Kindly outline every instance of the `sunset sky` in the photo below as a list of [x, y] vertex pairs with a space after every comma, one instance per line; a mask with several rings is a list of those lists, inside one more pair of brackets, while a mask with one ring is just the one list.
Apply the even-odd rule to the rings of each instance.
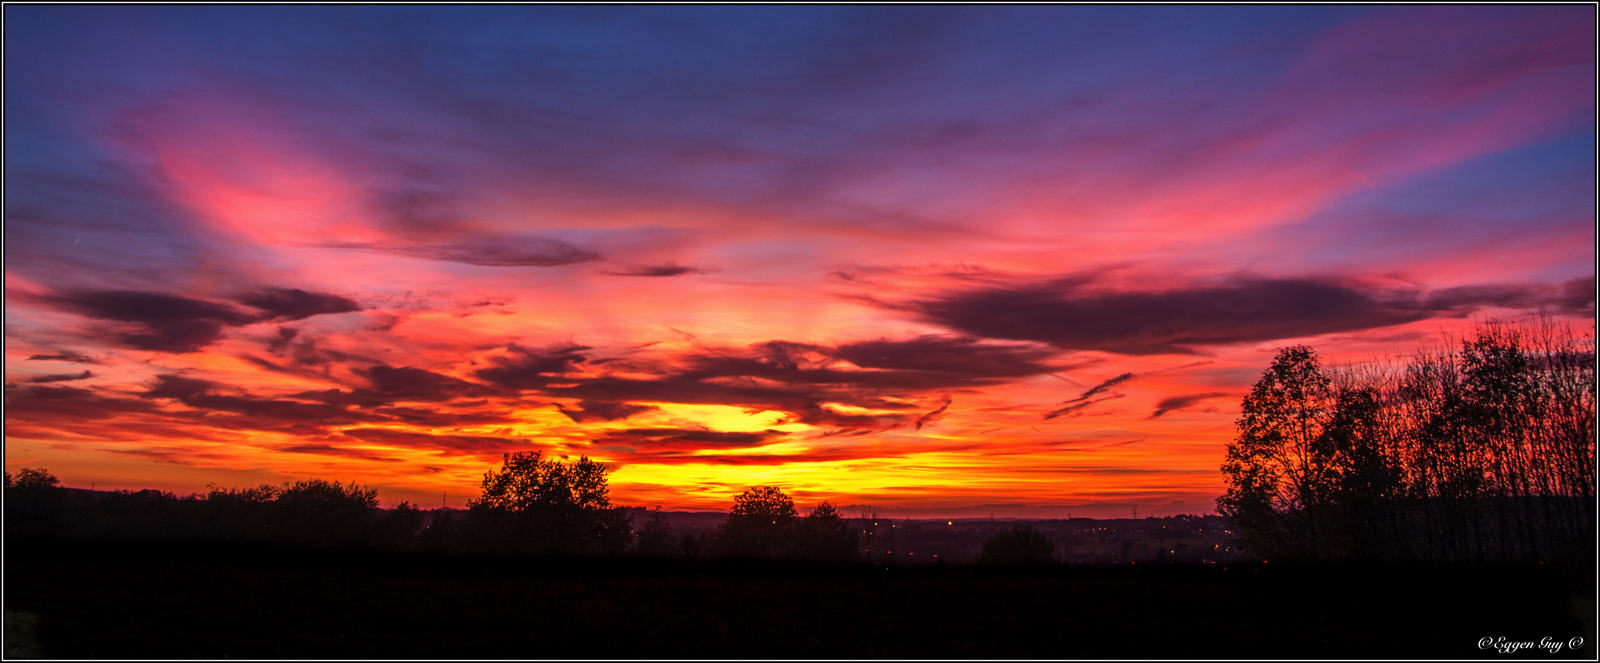
[[1572, 6], [747, 7], [6, 6], [5, 15], [5, 468], [46, 467], [68, 486], [191, 491], [320, 477], [377, 486], [383, 503], [462, 506], [504, 451], [608, 462], [614, 504], [722, 511], [748, 485], [781, 485], [804, 510], [822, 499], [909, 516], [1117, 517], [1212, 512], [1240, 400], [1281, 346], [1306, 342], [1334, 362], [1403, 355], [1486, 318], [1521, 318], [1539, 310], [1593, 333], [1595, 276], [1595, 7]]

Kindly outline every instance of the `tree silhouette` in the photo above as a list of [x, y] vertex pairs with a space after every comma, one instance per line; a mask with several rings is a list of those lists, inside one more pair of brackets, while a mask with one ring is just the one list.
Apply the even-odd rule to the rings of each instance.
[[9, 473], [6, 474], [6, 486], [15, 488], [19, 490], [38, 490], [59, 487], [59, 480], [45, 468], [24, 468], [19, 469], [18, 475], [13, 479]]
[[1262, 554], [1305, 558], [1326, 556], [1471, 562], [1535, 560], [1555, 563], [1580, 582], [1592, 572], [1595, 553], [1595, 340], [1543, 319], [1525, 323], [1482, 322], [1458, 345], [1420, 350], [1400, 366], [1378, 362], [1323, 370], [1309, 347], [1283, 348], [1243, 403], [1238, 434], [1222, 467], [1229, 488], [1217, 505], [1243, 533], [1240, 544]]
[[1346, 372], [1335, 375], [1334, 398], [1318, 447], [1333, 454], [1327, 477], [1334, 512], [1329, 519], [1332, 530], [1328, 535], [1339, 541], [1334, 544], [1363, 548], [1362, 556], [1394, 557], [1398, 555], [1400, 517], [1397, 500], [1404, 499], [1407, 490], [1403, 462], [1394, 443], [1393, 418], [1384, 407], [1379, 375], [1358, 375]]
[[67, 532], [68, 502], [67, 491], [59, 486], [59, 480], [44, 468], [21, 468], [15, 478], [7, 474], [7, 484], [5, 488], [5, 530], [7, 535], [17, 537], [46, 536], [60, 536]]
[[683, 554], [664, 513], [659, 505], [650, 511], [646, 524], [638, 531], [635, 552], [643, 557], [661, 558], [677, 556]]
[[859, 538], [853, 526], [842, 518], [831, 503], [824, 501], [796, 525], [792, 554], [795, 558], [806, 561], [833, 563], [846, 562], [860, 558]]
[[690, 559], [698, 559], [702, 556], [702, 551], [708, 547], [704, 544], [705, 538], [704, 534], [697, 536], [691, 533], [686, 533], [678, 540], [678, 547], [682, 555]]
[[373, 540], [379, 546], [396, 549], [408, 548], [415, 544], [417, 536], [422, 529], [424, 520], [422, 512], [408, 501], [403, 501], [394, 508], [389, 510], [380, 518]]
[[1054, 545], [1044, 533], [1025, 523], [1016, 523], [1010, 528], [1001, 530], [984, 542], [978, 563], [987, 565], [1004, 566], [1048, 565], [1054, 562]]
[[466, 548], [461, 541], [463, 527], [451, 511], [440, 509], [432, 511], [430, 521], [417, 534], [414, 545], [419, 550], [431, 553], [465, 552]]
[[895, 531], [889, 519], [883, 516], [879, 508], [868, 505], [861, 508], [854, 523], [853, 532], [859, 532], [858, 543], [866, 560], [875, 564], [887, 561], [887, 553], [895, 543]]
[[735, 498], [735, 503], [726, 522], [718, 528], [716, 538], [716, 552], [719, 556], [752, 559], [773, 559], [787, 553], [797, 514], [793, 501], [778, 488], [771, 486], [754, 486]]
[[522, 512], [542, 508], [601, 509], [610, 508], [605, 472], [610, 468], [583, 457], [572, 464], [543, 459], [541, 452], [504, 453], [502, 468], [498, 471], [492, 469], [485, 474], [480, 497], [468, 502], [468, 507]]
[[623, 509], [610, 507], [605, 466], [583, 457], [572, 463], [546, 460], [537, 452], [504, 453], [502, 469], [488, 471], [483, 479], [481, 496], [467, 503], [472, 520], [476, 521], [470, 532], [487, 551], [552, 554], [617, 554], [626, 550], [632, 542], [631, 522]]
[[1262, 552], [1290, 549], [1313, 556], [1318, 549], [1316, 519], [1328, 501], [1332, 451], [1324, 434], [1331, 394], [1331, 379], [1321, 370], [1314, 350], [1304, 345], [1282, 348], [1242, 404], [1236, 441], [1230, 445], [1222, 470], [1230, 487], [1218, 500], [1218, 509], [1248, 531], [1247, 544]]

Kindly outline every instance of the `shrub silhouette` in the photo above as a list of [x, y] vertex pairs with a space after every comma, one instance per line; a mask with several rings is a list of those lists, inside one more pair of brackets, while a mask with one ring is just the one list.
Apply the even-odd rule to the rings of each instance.
[[377, 488], [314, 479], [308, 479], [288, 485], [277, 496], [268, 509], [268, 534], [276, 541], [300, 545], [329, 546], [351, 545], [367, 543], [378, 514]]
[[171, 493], [150, 489], [137, 491], [117, 490], [100, 495], [92, 510], [91, 521], [82, 527], [84, 534], [101, 538], [136, 539], [193, 538], [196, 534], [196, 512], [200, 505], [198, 500], [192, 497], [182, 500]]
[[998, 566], [1046, 565], [1054, 562], [1054, 545], [1044, 533], [1025, 523], [1016, 523], [1009, 529], [1001, 530], [984, 543], [979, 559], [980, 564]]
[[223, 488], [211, 483], [204, 498], [204, 523], [199, 526], [205, 538], [230, 540], [263, 541], [268, 540], [267, 518], [270, 505], [283, 490], [279, 487], [263, 484], [256, 487], [238, 488]]

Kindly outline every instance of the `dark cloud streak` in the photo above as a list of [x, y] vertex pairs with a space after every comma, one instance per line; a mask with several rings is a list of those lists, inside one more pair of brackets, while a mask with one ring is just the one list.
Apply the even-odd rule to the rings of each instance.
[[556, 408], [573, 421], [579, 423], [595, 421], [613, 421], [625, 419], [636, 414], [660, 409], [656, 406], [626, 403], [595, 401], [580, 401], [579, 405], [580, 409], [572, 410], [557, 403]]
[[382, 428], [357, 428], [343, 431], [343, 435], [369, 442], [409, 448], [436, 450], [452, 455], [490, 454], [511, 451], [532, 451], [536, 446], [524, 440], [496, 437], [461, 435], [435, 435]]
[[632, 429], [610, 432], [595, 442], [608, 445], [623, 444], [640, 451], [665, 449], [684, 450], [745, 448], [761, 446], [785, 435], [781, 431], [771, 430], [756, 432], [723, 432], [700, 429], [651, 428], [647, 429]]
[[508, 389], [540, 389], [559, 379], [561, 375], [575, 370], [589, 358], [583, 353], [591, 348], [574, 344], [559, 345], [543, 350], [533, 350], [513, 344], [507, 347], [507, 355], [491, 357], [489, 361], [495, 366], [475, 371], [475, 375], [481, 380]]
[[1133, 373], [1124, 373], [1107, 380], [1085, 391], [1078, 397], [1067, 402], [1074, 402], [1086, 400], [1111, 388], [1133, 379], [1136, 377]]
[[708, 270], [680, 265], [671, 262], [659, 265], [640, 266], [619, 270], [610, 270], [604, 273], [619, 276], [652, 277], [670, 277], [688, 274], [706, 274]]
[[1227, 396], [1228, 394], [1221, 392], [1212, 392], [1199, 394], [1170, 397], [1157, 402], [1157, 409], [1147, 418], [1156, 419], [1169, 412], [1189, 408], [1206, 399]]
[[78, 374], [58, 374], [39, 376], [31, 378], [26, 382], [36, 384], [43, 384], [82, 380], [93, 377], [93, 372], [86, 370]]
[[1596, 307], [1596, 279], [1594, 275], [1567, 281], [1561, 285], [1561, 296], [1554, 301], [1556, 309], [1560, 312], [1573, 315], [1594, 316]]
[[39, 354], [31, 355], [26, 359], [30, 360], [63, 361], [61, 362], [92, 364], [99, 365], [100, 361], [92, 357], [78, 353], [68, 352], [60, 352], [55, 354]]
[[346, 298], [296, 289], [265, 288], [240, 297], [239, 301], [265, 312], [260, 314], [250, 313], [226, 304], [161, 293], [127, 290], [102, 290], [69, 292], [46, 300], [93, 319], [112, 321], [132, 326], [112, 332], [122, 344], [136, 349], [177, 354], [196, 352], [220, 339], [225, 327], [237, 327], [270, 320], [300, 320], [314, 315], [360, 310], [356, 303]]
[[266, 312], [265, 320], [295, 321], [318, 315], [358, 311], [362, 308], [353, 300], [340, 296], [323, 293], [313, 293], [298, 289], [292, 289], [269, 287], [238, 297], [235, 301]]
[[950, 396], [946, 395], [940, 407], [921, 416], [915, 422], [915, 429], [919, 431], [925, 427], [934, 423], [945, 413], [953, 402], [953, 400]]
[[379, 364], [362, 371], [372, 383], [375, 391], [388, 399], [407, 401], [447, 401], [460, 397], [481, 395], [489, 391], [485, 387], [455, 378], [412, 367], [395, 367]]
[[226, 393], [227, 389], [218, 383], [170, 374], [158, 375], [152, 388], [143, 395], [147, 398], [169, 398], [195, 409], [241, 415], [254, 420], [243, 422], [249, 426], [272, 430], [279, 429], [278, 423], [293, 426], [325, 426], [367, 422], [387, 421], [387, 418], [324, 404], [315, 404], [289, 400], [260, 398], [244, 394]]
[[1217, 285], [1156, 291], [1109, 292], [1091, 288], [1093, 277], [1073, 277], [1040, 283], [1023, 283], [948, 292], [908, 302], [895, 303], [866, 299], [881, 308], [906, 311], [923, 320], [980, 337], [1033, 341], [1073, 350], [1095, 350], [1128, 355], [1193, 354], [1203, 347], [1265, 341], [1385, 327], [1441, 316], [1461, 317], [1488, 306], [1530, 308], [1549, 305], [1568, 310], [1583, 310], [1583, 279], [1563, 285], [1560, 296], [1550, 286], [1478, 286], [1454, 288], [1426, 293], [1374, 289], [1352, 284], [1312, 279], [1239, 278]]
[[1093, 405], [1107, 401], [1117, 399], [1124, 398], [1125, 394], [1120, 393], [1098, 399], [1083, 401], [1076, 401], [1052, 411], [1044, 416], [1042, 420], [1048, 420], [1060, 417], [1064, 415], [1070, 415], [1077, 416], [1084, 410]]
[[595, 252], [584, 250], [562, 241], [550, 239], [484, 239], [464, 242], [428, 244], [409, 244], [345, 243], [324, 245], [330, 248], [354, 249], [382, 252], [414, 258], [491, 267], [553, 267], [599, 260], [603, 257]]

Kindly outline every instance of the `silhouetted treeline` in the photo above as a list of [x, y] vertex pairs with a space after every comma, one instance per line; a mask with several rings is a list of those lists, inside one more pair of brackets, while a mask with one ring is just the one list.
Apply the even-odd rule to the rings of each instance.
[[314, 479], [285, 484], [238, 488], [210, 487], [207, 493], [180, 497], [157, 490], [94, 492], [61, 488], [56, 478], [42, 469], [23, 468], [15, 480], [7, 473], [5, 492], [5, 527], [8, 538], [43, 538], [245, 542], [314, 547], [354, 547], [456, 554], [492, 554], [586, 555], [624, 553], [633, 543], [631, 524], [621, 509], [609, 506], [604, 467], [585, 458], [570, 464], [544, 460], [535, 454], [507, 454], [503, 469], [486, 473], [482, 495], [464, 511], [435, 511], [430, 524], [422, 511], [405, 502], [392, 509], [379, 509], [376, 488]]
[[[610, 506], [605, 466], [585, 458], [569, 463], [546, 460], [538, 452], [505, 455], [502, 468], [485, 473], [481, 496], [469, 502], [467, 509], [423, 512], [406, 502], [387, 510], [378, 508], [376, 488], [314, 479], [277, 486], [226, 488], [211, 486], [207, 493], [180, 497], [156, 490], [95, 492], [65, 489], [44, 469], [23, 468], [15, 481], [6, 474], [5, 525], [8, 538], [234, 542], [316, 547], [364, 548], [451, 555], [632, 556], [655, 559], [769, 561], [833, 564], [895, 562], [896, 523], [868, 507], [856, 518], [847, 518], [826, 501], [801, 517], [790, 497], [774, 486], [756, 486], [737, 496], [726, 520], [713, 530], [675, 532], [658, 506], [637, 526], [623, 508]], [[1020, 522], [985, 541], [979, 562], [988, 565], [1034, 565], [1055, 563], [1053, 541], [1034, 528]]]
[[55, 477], [41, 469], [23, 468], [14, 482], [8, 474], [5, 489], [5, 530], [8, 538], [46, 538], [255, 542], [320, 547], [397, 547], [406, 545], [422, 526], [422, 513], [405, 502], [395, 509], [383, 510], [377, 507], [376, 489], [312, 479], [279, 486], [263, 485], [251, 488], [224, 488], [212, 486], [207, 493], [182, 496], [156, 490], [92, 492], [60, 488]]
[[1595, 349], [1593, 336], [1579, 337], [1569, 327], [1541, 320], [1527, 323], [1482, 322], [1460, 344], [1424, 350], [1404, 361], [1325, 369], [1309, 346], [1284, 348], [1243, 403], [1238, 435], [1222, 468], [1230, 488], [1217, 505], [1243, 532], [1243, 544], [1264, 555], [1292, 558], [1406, 559], [1460, 562], [1551, 561], [1573, 570], [1592, 568], [1595, 554]]

